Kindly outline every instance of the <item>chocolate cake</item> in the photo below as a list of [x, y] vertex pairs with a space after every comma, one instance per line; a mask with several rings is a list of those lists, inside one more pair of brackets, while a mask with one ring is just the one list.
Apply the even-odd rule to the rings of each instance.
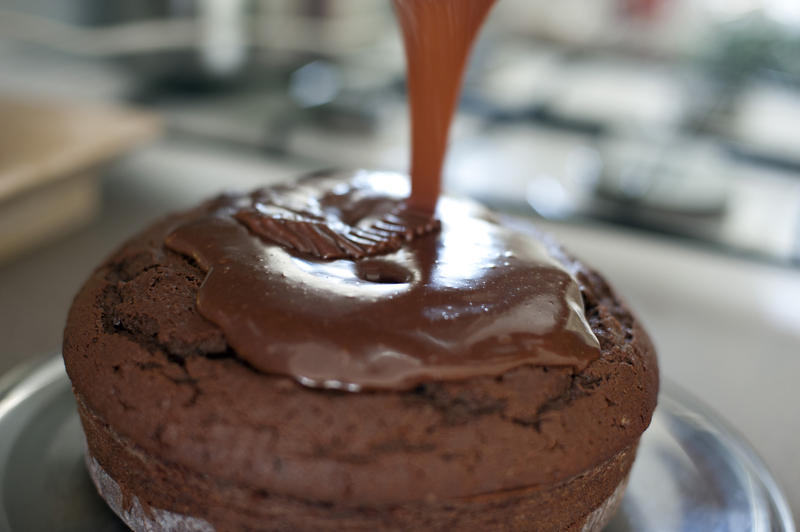
[[599, 530], [618, 506], [639, 441], [655, 407], [659, 379], [654, 350], [645, 332], [601, 276], [525, 225], [508, 225], [472, 202], [443, 198], [435, 221], [404, 206], [409, 182], [399, 175], [360, 172], [316, 174], [293, 184], [215, 198], [190, 211], [167, 217], [124, 244], [91, 275], [69, 311], [63, 351], [87, 440], [87, 466], [102, 497], [133, 530], [275, 531], [282, 530]]

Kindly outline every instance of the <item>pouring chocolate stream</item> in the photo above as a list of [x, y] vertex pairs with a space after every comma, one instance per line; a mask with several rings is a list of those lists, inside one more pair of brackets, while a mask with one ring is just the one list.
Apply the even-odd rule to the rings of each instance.
[[392, 0], [404, 39], [407, 67], [407, 84], [411, 121], [412, 152], [411, 169], [412, 187], [409, 206], [433, 213], [440, 193], [442, 169], [447, 149], [448, 133], [458, 101], [465, 67], [476, 36], [496, 0]]

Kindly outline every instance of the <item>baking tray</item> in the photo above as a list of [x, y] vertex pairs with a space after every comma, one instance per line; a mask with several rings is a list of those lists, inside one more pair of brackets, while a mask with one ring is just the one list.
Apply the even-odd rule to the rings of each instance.
[[[643, 436], [628, 488], [619, 511], [605, 532], [678, 532], [796, 532], [789, 507], [770, 473], [752, 449], [715, 414], [673, 383], [662, 384], [659, 404], [650, 427]], [[18, 368], [0, 379], [0, 530], [11, 532], [117, 532], [127, 530], [97, 495], [84, 467], [83, 454], [85, 445], [69, 382], [59, 356]]]

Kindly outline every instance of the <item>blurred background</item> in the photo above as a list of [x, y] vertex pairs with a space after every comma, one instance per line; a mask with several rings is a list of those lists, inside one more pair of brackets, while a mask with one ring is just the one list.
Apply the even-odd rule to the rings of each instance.
[[[690, 389], [735, 424], [767, 459], [800, 512], [800, 422], [795, 391], [800, 357], [800, 2], [793, 0], [500, 0], [473, 54], [445, 173], [448, 192], [473, 197], [504, 211], [533, 218], [610, 277], [644, 319], [660, 349], [663, 374]], [[402, 49], [388, 0], [0, 0], [0, 374], [21, 360], [56, 352], [70, 299], [94, 266], [127, 236], [160, 215], [227, 188], [249, 188], [325, 167], [407, 169], [408, 138]]]

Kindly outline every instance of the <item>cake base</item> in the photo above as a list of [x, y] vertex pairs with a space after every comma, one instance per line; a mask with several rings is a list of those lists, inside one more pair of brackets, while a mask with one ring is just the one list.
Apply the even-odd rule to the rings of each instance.
[[206, 476], [197, 474], [148, 454], [118, 434], [87, 408], [79, 397], [78, 408], [87, 438], [87, 468], [99, 493], [113, 511], [135, 532], [152, 532], [303, 531], [447, 530], [452, 531], [544, 531], [599, 532], [609, 521], [620, 505], [635, 456], [636, 445], [630, 446], [590, 470], [556, 485], [505, 491], [446, 501], [427, 500], [377, 508], [329, 503], [282, 496], [217, 482]]
[[[167, 510], [152, 508], [145, 509], [137, 496], [130, 496], [127, 502], [122, 490], [115, 480], [109, 476], [96, 460], [86, 453], [86, 465], [93, 483], [102, 497], [119, 518], [134, 532], [218, 532], [215, 527], [203, 519], [179, 514]], [[629, 477], [626, 477], [600, 506], [589, 514], [582, 523], [578, 522], [566, 530], [585, 532], [600, 532], [619, 509]], [[530, 530], [541, 530], [536, 524], [531, 524]]]
[[98, 492], [113, 511], [128, 527], [137, 532], [216, 532], [215, 528], [205, 520], [175, 513], [166, 510], [153, 508], [145, 508], [137, 496], [133, 495], [126, 497], [119, 485], [100, 465], [97, 461], [87, 453], [85, 459], [86, 465], [91, 478]]

